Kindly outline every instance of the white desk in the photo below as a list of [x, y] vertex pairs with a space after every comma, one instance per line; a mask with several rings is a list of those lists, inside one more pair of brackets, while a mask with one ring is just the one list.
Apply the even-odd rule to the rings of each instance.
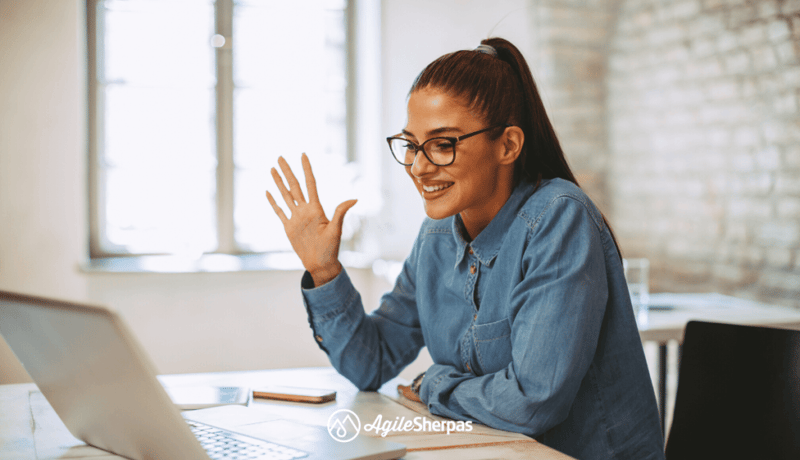
[[738, 324], [768, 326], [790, 328], [800, 328], [800, 310], [766, 304], [714, 293], [708, 294], [686, 294], [658, 293], [650, 295], [650, 309], [647, 315], [647, 321], [639, 324], [640, 334], [643, 341], [652, 341], [664, 344], [671, 340], [682, 341], [685, 327], [690, 320], [697, 320]]
[[800, 311], [784, 307], [779, 307], [719, 294], [685, 294], [659, 293], [650, 295], [651, 308], [645, 318], [640, 318], [639, 331], [643, 342], [649, 341], [656, 342], [659, 346], [659, 356], [658, 361], [659, 373], [658, 390], [662, 429], [664, 431], [666, 418], [666, 403], [667, 343], [672, 340], [682, 342], [685, 328], [688, 322], [692, 320], [737, 324], [800, 329]]
[[[337, 401], [318, 405], [261, 400], [257, 398], [251, 405], [251, 410], [266, 410], [280, 404], [288, 419], [324, 426], [332, 413], [340, 409], [350, 409], [360, 417], [363, 423], [371, 423], [379, 413], [385, 420], [404, 415], [408, 420], [421, 414], [433, 420], [442, 420], [428, 412], [425, 406], [402, 398], [396, 392], [397, 381], [388, 382], [380, 392], [361, 392], [331, 368], [306, 368], [302, 369], [175, 375], [159, 377], [166, 384], [171, 386], [211, 384], [255, 387], [275, 384], [329, 388], [337, 390]], [[107, 460], [122, 458], [86, 445], [71, 435], [34, 384], [0, 385], [0, 460], [51, 459], [78, 459]], [[560, 460], [571, 458], [522, 435], [492, 429], [474, 424], [474, 430], [467, 434], [406, 433], [388, 436], [392, 440], [406, 445], [408, 449], [407, 459], [461, 459], [465, 460], [490, 458]], [[475, 443], [481, 446], [465, 448], [456, 446]]]

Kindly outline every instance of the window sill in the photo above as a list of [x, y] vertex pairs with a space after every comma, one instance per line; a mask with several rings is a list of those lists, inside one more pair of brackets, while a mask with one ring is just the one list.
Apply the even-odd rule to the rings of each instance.
[[[297, 256], [291, 252], [238, 255], [220, 254], [206, 254], [199, 257], [190, 257], [174, 255], [134, 256], [111, 257], [90, 259], [81, 264], [80, 268], [83, 273], [219, 273], [242, 272], [288, 270], [304, 270], [301, 262]], [[340, 261], [347, 268], [356, 268], [361, 269], [370, 268], [374, 270], [376, 260], [362, 253], [347, 251], [342, 251], [340, 255]]]

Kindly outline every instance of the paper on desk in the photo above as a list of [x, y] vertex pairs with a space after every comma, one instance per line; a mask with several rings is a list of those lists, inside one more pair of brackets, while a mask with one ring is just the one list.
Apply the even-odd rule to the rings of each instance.
[[486, 447], [514, 444], [537, 443], [534, 439], [529, 438], [521, 439], [510, 439], [496, 436], [475, 434], [453, 433], [449, 435], [437, 434], [418, 434], [413, 432], [396, 435], [392, 435], [382, 438], [392, 442], [396, 442], [406, 445], [408, 452], [441, 450], [461, 448]]
[[557, 460], [575, 460], [575, 459], [535, 441], [527, 442], [508, 443], [501, 445], [492, 445], [470, 446], [470, 448], [451, 448], [432, 450], [408, 450], [408, 454], [402, 458], [406, 460], [485, 460], [518, 459]]
[[[534, 439], [518, 433], [508, 432], [473, 423], [471, 432], [452, 432], [448, 435], [445, 430], [440, 432], [428, 431], [397, 431], [388, 433], [383, 439], [405, 444], [409, 453], [420, 454], [437, 451], [437, 457], [447, 451], [467, 448], [480, 450], [511, 449], [515, 451], [525, 452], [539, 445]], [[392, 422], [398, 419], [403, 419], [413, 421], [415, 417], [424, 417], [432, 422], [449, 420], [449, 419], [431, 414], [425, 404], [407, 399], [391, 388], [383, 387], [379, 393], [362, 393], [353, 408], [362, 421], [362, 434], [373, 437], [381, 437], [377, 431], [364, 431], [364, 425], [373, 423], [380, 414], [382, 421]], [[386, 404], [387, 400], [391, 400], [394, 404]]]
[[[387, 395], [386, 396], [403, 406], [411, 410], [417, 414], [424, 416], [434, 421], [445, 421], [450, 419], [431, 414], [426, 405], [420, 402], [410, 400], [399, 394], [397, 396]], [[509, 440], [531, 440], [533, 439], [522, 434], [495, 429], [484, 425], [472, 423], [473, 430], [468, 434], [473, 435], [480, 435], [500, 437]], [[450, 436], [454, 434], [452, 432]]]
[[29, 391], [29, 402], [34, 423], [33, 432], [37, 458], [76, 458], [110, 456], [109, 452], [89, 446], [72, 435], [42, 394], [39, 390]]

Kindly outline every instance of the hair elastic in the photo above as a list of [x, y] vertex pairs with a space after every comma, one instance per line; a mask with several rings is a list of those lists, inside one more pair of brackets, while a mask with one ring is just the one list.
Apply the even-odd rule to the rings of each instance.
[[479, 46], [475, 48], [475, 51], [497, 57], [497, 52], [495, 48], [489, 45], [485, 44], [480, 44]]

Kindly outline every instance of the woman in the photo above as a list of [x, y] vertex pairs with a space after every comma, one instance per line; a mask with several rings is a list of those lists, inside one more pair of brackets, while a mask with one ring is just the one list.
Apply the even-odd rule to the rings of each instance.
[[268, 192], [267, 196], [307, 271], [302, 280], [303, 297], [315, 337], [335, 368], [361, 389], [374, 390], [395, 376], [427, 346], [434, 363], [413, 387], [432, 413], [526, 434], [577, 459], [663, 459], [663, 446], [654, 394], [636, 325], [616, 243], [600, 212], [580, 189], [567, 164], [522, 53], [505, 39], [491, 38], [473, 51], [461, 51], [442, 56], [423, 70], [411, 88], [408, 101], [408, 123], [400, 135], [388, 139], [393, 157], [404, 165], [424, 203], [426, 218], [392, 291], [383, 296], [379, 310], [366, 316], [359, 296], [337, 259], [343, 216], [355, 201], [341, 203], [329, 222], [321, 209], [308, 157], [302, 158], [309, 196], [307, 203], [299, 184], [284, 160], [278, 160], [289, 185], [288, 190], [274, 167], [271, 173], [292, 215], [288, 218]]

